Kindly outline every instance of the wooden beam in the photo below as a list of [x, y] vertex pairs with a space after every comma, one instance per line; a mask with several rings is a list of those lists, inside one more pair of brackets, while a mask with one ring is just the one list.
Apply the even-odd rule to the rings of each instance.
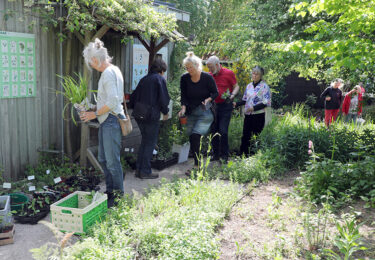
[[75, 31], [74, 30], [74, 34], [81, 43], [85, 46], [85, 40], [81, 34], [79, 32]]
[[91, 41], [95, 40], [95, 38], [101, 39], [106, 33], [110, 28], [109, 26], [105, 25], [103, 25], [95, 34], [92, 38], [91, 40], [93, 40]]
[[87, 148], [87, 156], [89, 160], [96, 170], [97, 170], [104, 174], [104, 172], [99, 162], [98, 162], [91, 149], [91, 147]]
[[147, 42], [143, 39], [142, 38], [139, 34], [136, 34], [136, 36], [140, 41], [146, 49], [149, 53], [150, 51], [150, 47]]
[[155, 53], [156, 53], [170, 41], [168, 38], [165, 38], [163, 41], [158, 44], [155, 48]]

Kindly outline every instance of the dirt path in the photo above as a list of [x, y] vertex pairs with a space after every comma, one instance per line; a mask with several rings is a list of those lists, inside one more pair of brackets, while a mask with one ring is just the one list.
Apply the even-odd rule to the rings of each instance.
[[[221, 244], [221, 254], [220, 259], [226, 260], [233, 259], [309, 259], [310, 254], [322, 255], [317, 251], [309, 251], [309, 244], [307, 240], [307, 235], [303, 224], [306, 219], [306, 203], [293, 193], [293, 183], [298, 173], [292, 172], [281, 180], [275, 180], [254, 189], [250, 196], [243, 198], [233, 209], [228, 219], [224, 223], [218, 234]], [[355, 210], [360, 211], [363, 213], [358, 220], [367, 221], [360, 229], [364, 242], [369, 249], [365, 253], [360, 256], [366, 259], [373, 259], [375, 256], [375, 209], [368, 210], [363, 208], [363, 205], [356, 205]], [[339, 217], [332, 215], [329, 219], [331, 220], [325, 229], [327, 238], [324, 242], [328, 245], [332, 242], [336, 234], [336, 230], [333, 219]]]

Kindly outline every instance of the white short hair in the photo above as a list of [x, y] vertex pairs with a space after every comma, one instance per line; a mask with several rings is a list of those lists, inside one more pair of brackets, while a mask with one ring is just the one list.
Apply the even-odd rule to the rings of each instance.
[[212, 56], [208, 58], [206, 63], [208, 64], [212, 64], [215, 65], [220, 64], [220, 61], [218, 57], [216, 56]]
[[186, 53], [187, 57], [183, 60], [183, 64], [185, 67], [187, 63], [191, 63], [195, 68], [201, 71], [202, 71], [202, 60], [198, 57], [192, 52], [188, 52]]
[[100, 40], [97, 37], [94, 42], [91, 42], [85, 47], [83, 51], [83, 55], [86, 65], [90, 68], [91, 68], [90, 63], [92, 60], [92, 58], [96, 58], [98, 61], [98, 66], [101, 66], [102, 63], [106, 61], [111, 63], [112, 59], [108, 54], [107, 48], [104, 47], [104, 43]]
[[344, 85], [344, 80], [343, 80], [339, 78], [335, 79], [335, 80], [331, 82], [331, 87], [333, 87], [334, 86], [336, 82], [340, 83], [341, 87], [345, 86]]

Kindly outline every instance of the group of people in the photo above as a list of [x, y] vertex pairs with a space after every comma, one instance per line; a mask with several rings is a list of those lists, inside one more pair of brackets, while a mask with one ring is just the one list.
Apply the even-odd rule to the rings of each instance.
[[[190, 148], [194, 158], [194, 166], [198, 166], [199, 151], [202, 136], [213, 133], [212, 143], [213, 151], [212, 160], [218, 160], [227, 161], [229, 156], [228, 129], [233, 109], [244, 105], [244, 124], [240, 150], [242, 154], [249, 155], [250, 142], [251, 136], [261, 133], [265, 122], [265, 108], [271, 106], [271, 94], [269, 86], [263, 81], [264, 69], [258, 66], [253, 68], [251, 77], [253, 81], [247, 85], [242, 98], [240, 102], [234, 102], [234, 98], [240, 90], [235, 75], [231, 70], [221, 67], [218, 57], [212, 56], [207, 61], [209, 73], [202, 71], [202, 60], [189, 51], [182, 63], [187, 72], [181, 76], [180, 86], [181, 90], [181, 110], [177, 113], [180, 117], [187, 116], [187, 122], [186, 127], [190, 142]], [[88, 44], [83, 51], [84, 60], [88, 67], [102, 72], [98, 83], [97, 104], [94, 111], [81, 112], [80, 117], [85, 122], [96, 119], [100, 122], [98, 160], [104, 171], [109, 206], [113, 205], [115, 197], [121, 197], [124, 192], [122, 167], [120, 161], [121, 139], [121, 129], [117, 117], [124, 118], [125, 114], [122, 105], [124, 93], [123, 88], [123, 77], [119, 68], [112, 64], [107, 50], [99, 39], [95, 39], [95, 41]], [[158, 178], [158, 174], [152, 173], [151, 166], [151, 160], [157, 141], [160, 123], [160, 113], [164, 121], [168, 119], [168, 105], [170, 101], [164, 74], [167, 70], [167, 65], [161, 58], [156, 58], [153, 62], [147, 75], [141, 79], [135, 90], [130, 97], [129, 107], [133, 109], [133, 115], [139, 127], [142, 139], [138, 152], [136, 168], [136, 177], [143, 179], [149, 179]], [[185, 174], [190, 175], [190, 170]]]
[[327, 127], [334, 121], [337, 119], [340, 109], [342, 103], [342, 113], [346, 122], [356, 122], [358, 116], [361, 116], [362, 110], [363, 95], [365, 92], [362, 82], [357, 85], [343, 97], [342, 89], [344, 86], [344, 81], [341, 79], [336, 79], [331, 83], [330, 87], [326, 88], [321, 95], [325, 102], [325, 123]]

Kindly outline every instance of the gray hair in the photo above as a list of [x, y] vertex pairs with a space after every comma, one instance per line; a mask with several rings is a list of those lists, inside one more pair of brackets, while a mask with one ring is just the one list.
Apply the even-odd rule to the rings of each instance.
[[189, 63], [193, 64], [194, 67], [199, 70], [202, 71], [202, 60], [198, 57], [192, 52], [188, 52], [186, 53], [187, 57], [183, 60], [183, 64], [185, 67], [187, 63]]
[[206, 64], [211, 64], [215, 65], [220, 64], [220, 61], [218, 57], [216, 56], [212, 56], [208, 58]]
[[344, 84], [344, 80], [343, 80], [339, 78], [335, 79], [335, 80], [331, 82], [331, 87], [333, 87], [337, 81], [339, 83], [343, 86]]
[[258, 74], [261, 74], [262, 77], [264, 74], [264, 69], [261, 67], [257, 65], [258, 66], [255, 66], [252, 70], [252, 74], [254, 72]]
[[111, 63], [112, 59], [108, 54], [107, 48], [104, 47], [104, 43], [100, 40], [97, 37], [94, 42], [90, 42], [84, 49], [83, 51], [83, 55], [86, 65], [90, 68], [91, 68], [90, 63], [94, 57], [98, 60], [98, 66], [101, 66], [102, 63], [106, 61]]

